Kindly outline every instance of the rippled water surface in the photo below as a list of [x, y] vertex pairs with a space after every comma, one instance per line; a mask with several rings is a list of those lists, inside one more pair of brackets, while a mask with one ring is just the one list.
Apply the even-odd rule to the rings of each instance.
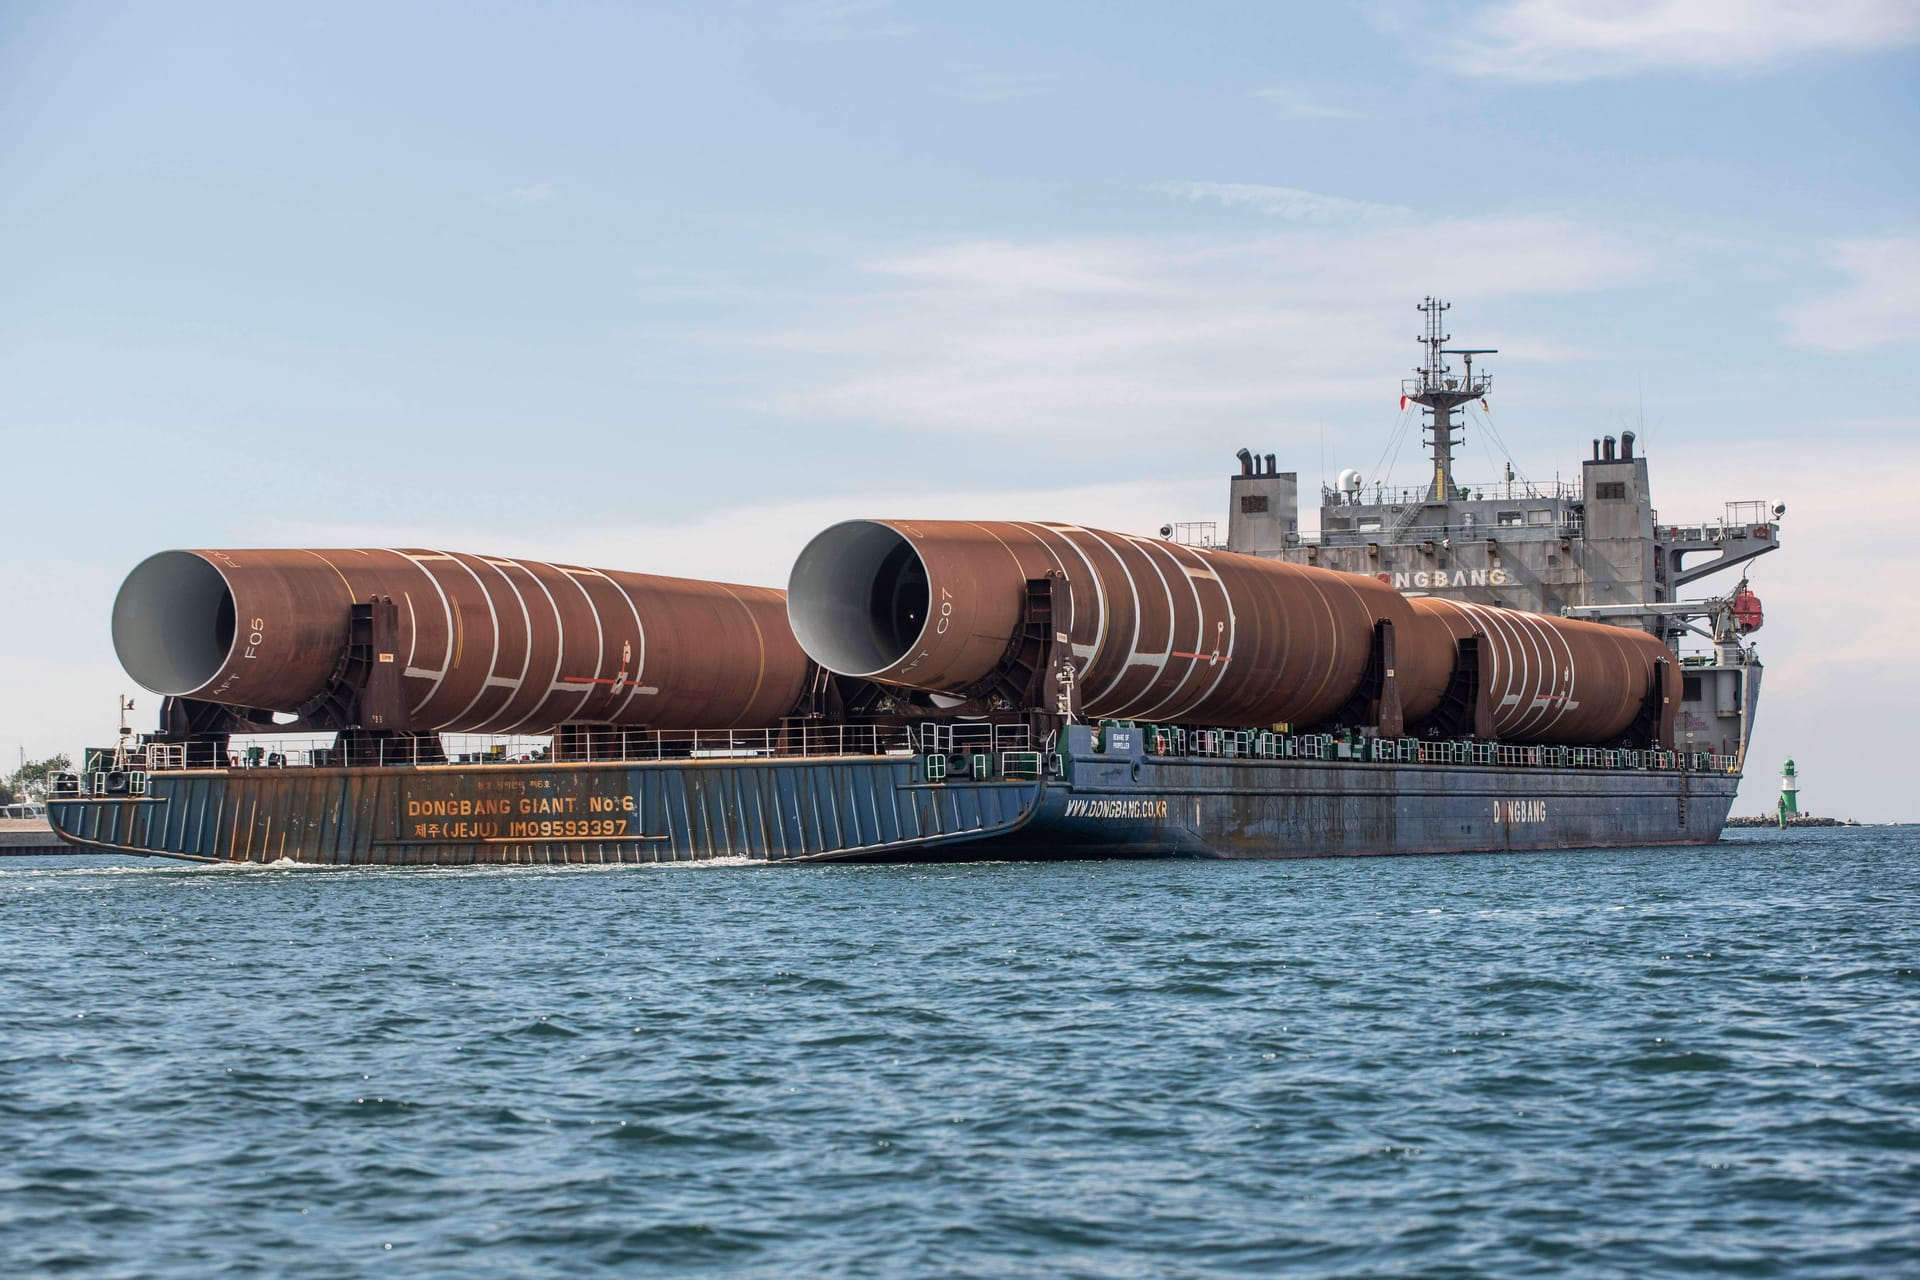
[[1717, 849], [1244, 864], [1164, 863], [902, 867], [227, 871], [76, 859], [0, 861], [0, 1273], [163, 1276], [720, 1274], [758, 1276], [1397, 1274], [1859, 1276], [1920, 1274], [1920, 830], [1734, 833]]

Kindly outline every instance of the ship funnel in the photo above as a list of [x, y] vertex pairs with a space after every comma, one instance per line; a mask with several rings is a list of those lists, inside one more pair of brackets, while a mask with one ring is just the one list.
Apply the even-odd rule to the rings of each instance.
[[1635, 433], [1631, 431], [1624, 431], [1621, 437], [1621, 459], [1627, 461], [1633, 460], [1634, 454]]
[[1236, 456], [1241, 464], [1241, 476], [1250, 476], [1254, 474], [1253, 457], [1249, 449], [1243, 447], [1237, 451]]
[[1609, 435], [1604, 438], [1604, 460], [1611, 461], [1615, 460], [1616, 456], [1616, 442], [1615, 437]]

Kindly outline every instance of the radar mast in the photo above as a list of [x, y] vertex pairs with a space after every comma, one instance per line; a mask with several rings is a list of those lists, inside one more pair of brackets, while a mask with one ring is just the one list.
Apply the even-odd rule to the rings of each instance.
[[[1453, 448], [1464, 441], [1464, 424], [1455, 420], [1455, 410], [1463, 404], [1490, 394], [1491, 375], [1473, 373], [1473, 356], [1496, 353], [1497, 349], [1452, 349], [1445, 346], [1452, 336], [1443, 332], [1445, 313], [1451, 305], [1429, 295], [1417, 308], [1426, 317], [1425, 334], [1417, 339], [1427, 350], [1424, 364], [1415, 368], [1416, 377], [1403, 382], [1403, 400], [1422, 406], [1429, 418], [1423, 430], [1433, 458], [1433, 476], [1426, 495], [1428, 503], [1446, 503], [1462, 498], [1453, 478]], [[1452, 354], [1463, 357], [1464, 373], [1457, 377], [1444, 358]]]

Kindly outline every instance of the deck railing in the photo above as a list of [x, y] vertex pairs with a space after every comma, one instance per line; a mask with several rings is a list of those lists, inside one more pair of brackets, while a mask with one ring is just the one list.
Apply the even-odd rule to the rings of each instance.
[[1148, 755], [1155, 758], [1343, 760], [1374, 763], [1576, 768], [1652, 771], [1735, 772], [1739, 757], [1714, 753], [1501, 744], [1466, 740], [1425, 741], [1407, 738], [1372, 738], [1349, 734], [1285, 734], [1261, 730], [1191, 729], [1177, 726], [1141, 725]]
[[488, 735], [445, 734], [434, 737], [360, 738], [330, 735], [281, 735], [233, 740], [223, 751], [213, 742], [149, 743], [131, 748], [109, 768], [113, 772], [161, 772], [182, 770], [607, 763], [772, 758], [908, 756], [924, 754], [998, 756], [1035, 750], [1027, 725], [936, 722], [912, 727], [802, 724], [781, 728], [742, 730], [657, 731], [594, 728], [550, 737], [496, 737]]
[[[921, 761], [920, 775], [926, 782], [1038, 778], [1048, 771], [1053, 742], [1034, 743], [1026, 726], [957, 722], [904, 726], [795, 725], [786, 729], [701, 731], [602, 730], [547, 739], [471, 741], [480, 735], [444, 735], [437, 752], [431, 739], [309, 739], [276, 743], [273, 750], [254, 742], [219, 754], [212, 743], [152, 743], [129, 749], [111, 762], [90, 762], [87, 773], [55, 775], [50, 781], [53, 798], [87, 795], [136, 798], [147, 795], [150, 775], [172, 771], [465, 765], [501, 766], [601, 764], [849, 757], [907, 757]], [[1265, 730], [1122, 724], [1116, 727], [1138, 732], [1150, 759], [1315, 760], [1378, 764], [1734, 773], [1740, 768], [1738, 756], [1699, 752], [1502, 744], [1476, 741], [1367, 737], [1352, 733], [1284, 733]], [[1096, 753], [1105, 751], [1110, 727], [1102, 724], [1093, 742]]]

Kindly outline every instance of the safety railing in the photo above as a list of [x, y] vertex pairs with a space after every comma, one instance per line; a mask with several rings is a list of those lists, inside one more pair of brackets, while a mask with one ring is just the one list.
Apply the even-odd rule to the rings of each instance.
[[1749, 539], [1765, 541], [1775, 536], [1775, 527], [1771, 522], [1757, 521], [1749, 523], [1712, 522], [1684, 525], [1655, 524], [1655, 536], [1657, 540], [1668, 543], [1697, 543], [1704, 549], [1708, 546]]
[[958, 754], [974, 750], [990, 756], [1034, 748], [1026, 726], [963, 725], [936, 743], [928, 725], [918, 734], [906, 727], [798, 724], [789, 727], [749, 730], [652, 731], [578, 727], [555, 737], [500, 737], [454, 734], [431, 736], [280, 735], [232, 739], [224, 748], [216, 742], [150, 743], [129, 748], [114, 771], [148, 773], [174, 771], [466, 765], [503, 766], [564, 763], [635, 763], [656, 761], [911, 755], [933, 749]]
[[1302, 535], [1299, 545], [1328, 547], [1377, 545], [1406, 546], [1430, 542], [1439, 543], [1447, 539], [1494, 539], [1501, 542], [1545, 541], [1582, 535], [1584, 527], [1582, 517], [1570, 511], [1561, 519], [1544, 524], [1496, 525], [1466, 522], [1401, 526], [1394, 523], [1399, 517], [1390, 517], [1379, 526], [1368, 528], [1325, 530], [1316, 535]]
[[1367, 737], [1350, 733], [1287, 734], [1262, 730], [1197, 728], [1165, 725], [1140, 725], [1147, 756], [1166, 758], [1353, 761], [1375, 763], [1655, 771], [1735, 772], [1739, 758], [1729, 755], [1638, 749], [1518, 745], [1466, 740], [1426, 740]]
[[925, 753], [963, 754], [981, 752], [992, 754], [1008, 751], [1032, 749], [1031, 729], [1026, 724], [997, 724], [978, 722], [936, 722], [919, 725], [917, 749]]
[[[1578, 500], [1584, 496], [1582, 481], [1528, 482], [1516, 479], [1480, 483], [1472, 481], [1458, 485], [1464, 501]], [[1425, 503], [1430, 492], [1430, 485], [1408, 486], [1362, 485], [1350, 495], [1334, 487], [1322, 485], [1322, 498], [1324, 506], [1397, 506]]]
[[[59, 776], [55, 798], [86, 795], [139, 799], [148, 794], [151, 775], [175, 771], [467, 765], [497, 766], [844, 757], [920, 757], [925, 780], [1039, 779], [1046, 771], [1053, 742], [1034, 743], [1026, 725], [931, 723], [915, 727], [798, 724], [784, 729], [700, 731], [574, 730], [557, 738], [489, 739], [482, 735], [419, 737], [239, 741], [222, 752], [212, 742], [151, 743], [129, 749], [109, 766]], [[1503, 744], [1474, 741], [1368, 737], [1353, 733], [1304, 733], [1149, 724], [1135, 726], [1149, 757], [1266, 761], [1307, 760], [1373, 763], [1643, 771], [1738, 772], [1739, 757], [1720, 753]]]
[[932, 751], [920, 757], [921, 768], [920, 779], [928, 783], [963, 781], [985, 782], [993, 780], [1023, 782], [1039, 780], [1047, 770], [1048, 753], [1037, 750], [1006, 750], [993, 755], [982, 749], [958, 752]]

